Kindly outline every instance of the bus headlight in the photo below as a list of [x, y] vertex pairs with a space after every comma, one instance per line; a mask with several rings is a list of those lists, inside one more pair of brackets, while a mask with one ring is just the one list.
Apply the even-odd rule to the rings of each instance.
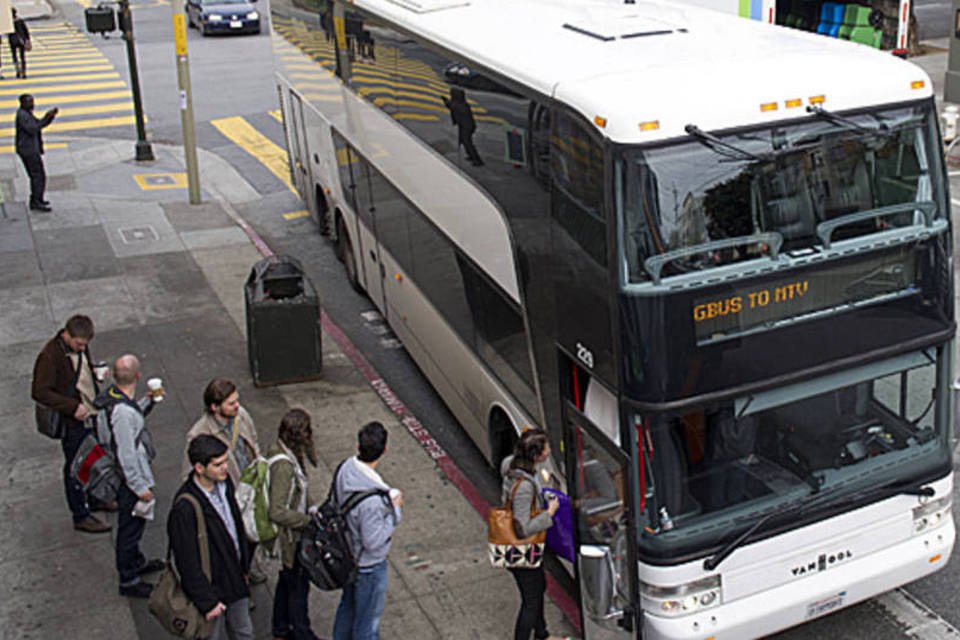
[[721, 601], [721, 589], [720, 576], [716, 575], [693, 582], [671, 587], [662, 587], [641, 583], [641, 594], [644, 601], [644, 608], [652, 613], [670, 617], [675, 617], [688, 614], [719, 605]]
[[914, 532], [918, 534], [940, 526], [946, 522], [951, 516], [951, 497], [949, 495], [938, 499], [930, 501], [917, 507], [913, 508]]

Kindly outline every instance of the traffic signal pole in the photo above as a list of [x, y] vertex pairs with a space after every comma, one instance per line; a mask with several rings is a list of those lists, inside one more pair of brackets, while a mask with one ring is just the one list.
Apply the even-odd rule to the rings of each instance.
[[189, 200], [191, 204], [200, 204], [201, 200], [192, 99], [188, 57], [186, 17], [184, 0], [173, 0], [173, 24], [182, 131], [188, 181]]

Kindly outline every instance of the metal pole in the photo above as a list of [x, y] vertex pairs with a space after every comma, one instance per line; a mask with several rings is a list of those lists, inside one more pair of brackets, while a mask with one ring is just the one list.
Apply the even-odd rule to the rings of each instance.
[[187, 32], [184, 0], [173, 0], [173, 19], [175, 50], [176, 57], [182, 131], [188, 181], [189, 200], [191, 204], [200, 204], [201, 200], [192, 99], [187, 42]]
[[944, 101], [951, 103], [960, 103], [960, 0], [954, 0], [953, 5], [953, 10], [949, 49], [948, 64], [945, 81], [945, 90]]
[[146, 134], [140, 88], [139, 76], [134, 43], [132, 14], [130, 9], [129, 0], [119, 0], [121, 28], [126, 45], [130, 77], [131, 81], [137, 131], [136, 153], [135, 157], [137, 161], [149, 161], [155, 159], [150, 143], [146, 140]]

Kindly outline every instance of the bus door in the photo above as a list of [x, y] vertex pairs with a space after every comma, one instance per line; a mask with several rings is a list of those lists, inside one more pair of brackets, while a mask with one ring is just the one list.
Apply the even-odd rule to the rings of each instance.
[[356, 165], [360, 173], [355, 191], [355, 196], [358, 214], [360, 221], [358, 228], [360, 238], [358, 252], [358, 261], [363, 264], [362, 268], [366, 276], [365, 286], [368, 297], [375, 305], [385, 319], [387, 318], [387, 308], [385, 302], [383, 280], [385, 276], [385, 270], [380, 258], [380, 247], [377, 240], [377, 229], [376, 225], [377, 205], [373, 190], [379, 175], [366, 159], [360, 158]]
[[642, 638], [642, 616], [638, 613], [639, 593], [637, 579], [636, 537], [630, 533], [635, 530], [633, 466], [625, 452], [577, 409], [569, 400], [564, 400], [564, 414], [567, 488], [570, 494], [575, 540], [577, 582], [580, 592], [580, 610], [584, 640], [622, 640]]
[[297, 190], [305, 202], [307, 211], [312, 212], [316, 211], [314, 182], [311, 172], [310, 152], [306, 130], [303, 105], [301, 97], [297, 93], [290, 91], [291, 133], [290, 137], [293, 144], [293, 151], [291, 161], [292, 179]]

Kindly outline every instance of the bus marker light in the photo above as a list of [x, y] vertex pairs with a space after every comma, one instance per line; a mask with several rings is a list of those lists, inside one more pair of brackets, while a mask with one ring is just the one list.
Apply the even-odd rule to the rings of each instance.
[[795, 99], [790, 99], [785, 101], [785, 105], [787, 109], [802, 107], [802, 99], [797, 98]]
[[939, 561], [942, 557], [942, 555], [941, 554], [937, 554], [929, 558], [929, 563], [935, 563]]
[[911, 89], [917, 90], [919, 89], [923, 89], [925, 86], [925, 81], [921, 80], [917, 80], [912, 82], [911, 83]]
[[771, 102], [769, 103], [761, 103], [760, 108], [761, 112], [770, 112], [778, 110], [778, 104], [775, 102]]
[[651, 131], [660, 129], [660, 124], [658, 120], [643, 122], [639, 123], [639, 127], [640, 131]]
[[823, 104], [825, 101], [825, 95], [818, 95], [816, 96], [812, 96], [809, 98], [809, 102], [811, 105], [816, 104]]
[[607, 124], [607, 119], [601, 116], [598, 115], [594, 117], [594, 122], [597, 126], [601, 128], [605, 128]]
[[394, 277], [397, 282], [401, 282], [403, 281], [403, 277], [401, 273], [396, 273]]

